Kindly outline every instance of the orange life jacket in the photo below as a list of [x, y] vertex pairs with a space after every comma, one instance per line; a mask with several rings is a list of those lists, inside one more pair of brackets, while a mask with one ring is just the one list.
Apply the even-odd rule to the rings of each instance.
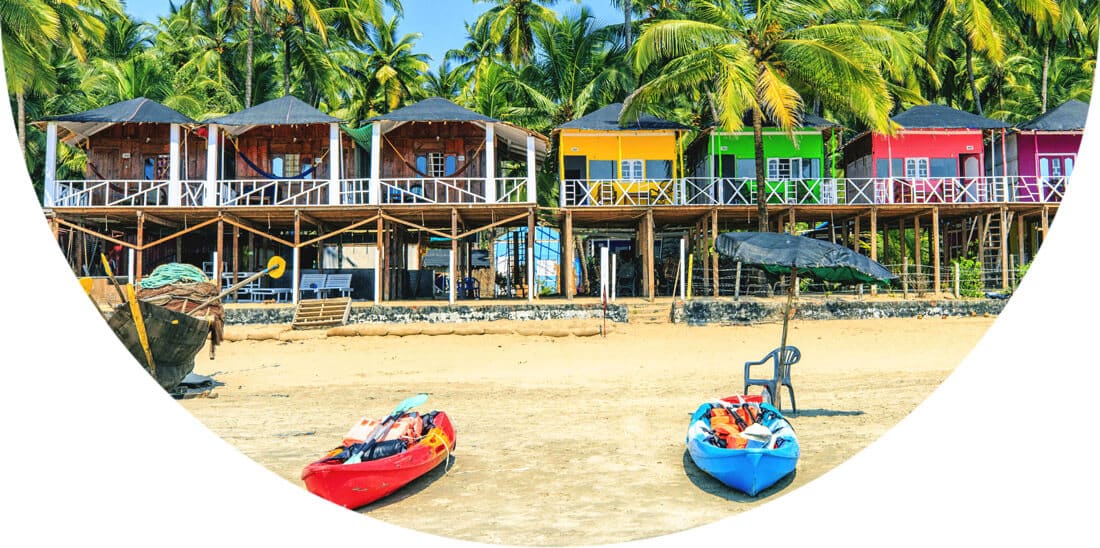
[[721, 443], [724, 443], [724, 447], [730, 449], [746, 448], [748, 440], [739, 435], [741, 430], [734, 423], [719, 424], [712, 428], [715, 436]]

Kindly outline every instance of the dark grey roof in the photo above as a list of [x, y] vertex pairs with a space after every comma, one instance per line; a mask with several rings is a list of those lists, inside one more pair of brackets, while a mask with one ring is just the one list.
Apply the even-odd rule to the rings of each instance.
[[627, 130], [662, 130], [666, 129], [683, 130], [692, 129], [678, 123], [665, 120], [646, 114], [641, 115], [636, 121], [620, 124], [619, 119], [623, 104], [615, 103], [606, 106], [580, 118], [561, 125], [555, 129], [575, 129], [612, 131]]
[[1002, 122], [986, 118], [967, 112], [941, 105], [931, 104], [914, 107], [893, 117], [892, 120], [906, 129], [987, 129], [1006, 128], [1011, 126]]
[[[840, 127], [839, 125], [821, 117], [807, 113], [803, 113], [795, 116], [799, 121], [796, 127], [809, 128], [817, 128]], [[752, 115], [750, 110], [743, 117], [742, 122], [745, 127], [752, 128]], [[770, 118], [765, 115], [764, 123], [764, 127], [776, 127], [779, 125]]]
[[284, 96], [226, 116], [205, 120], [204, 123], [231, 126], [275, 125], [311, 124], [320, 123], [336, 123], [342, 120], [325, 114], [294, 96]]
[[143, 123], [194, 124], [196, 121], [160, 103], [143, 97], [121, 102], [95, 109], [77, 113], [51, 117], [44, 119], [48, 121], [87, 123]]
[[428, 121], [437, 122], [454, 121], [458, 122], [467, 121], [500, 122], [499, 121], [460, 106], [446, 99], [436, 97], [423, 100], [414, 104], [398, 109], [387, 114], [380, 115], [370, 118], [367, 122], [380, 121]]
[[1056, 108], [1049, 111], [1019, 126], [1019, 129], [1028, 130], [1051, 131], [1063, 131], [1084, 130], [1089, 107], [1088, 103], [1075, 100], [1070, 100]]

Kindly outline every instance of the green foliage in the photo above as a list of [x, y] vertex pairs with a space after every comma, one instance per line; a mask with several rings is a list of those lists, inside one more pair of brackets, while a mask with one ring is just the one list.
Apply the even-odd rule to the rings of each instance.
[[984, 296], [984, 290], [982, 279], [981, 265], [978, 261], [971, 259], [959, 259], [951, 262], [953, 266], [957, 266], [959, 270], [959, 293], [961, 297], [974, 298]]

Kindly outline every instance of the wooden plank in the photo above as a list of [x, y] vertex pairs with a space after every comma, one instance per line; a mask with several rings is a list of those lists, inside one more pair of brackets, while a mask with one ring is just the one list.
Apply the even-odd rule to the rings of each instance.
[[941, 267], [940, 232], [940, 222], [939, 207], [933, 207], [932, 211], [931, 242], [931, 258], [934, 266], [933, 277], [934, 288], [933, 293], [938, 298], [941, 293]]
[[573, 246], [573, 229], [572, 214], [571, 210], [566, 210], [563, 226], [562, 248], [563, 258], [563, 274], [564, 284], [563, 293], [569, 301], [573, 300], [576, 287], [574, 265]]

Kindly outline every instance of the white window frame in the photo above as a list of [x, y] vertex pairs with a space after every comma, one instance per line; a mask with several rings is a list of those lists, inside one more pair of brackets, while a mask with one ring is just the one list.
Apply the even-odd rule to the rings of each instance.
[[645, 180], [645, 175], [644, 168], [645, 164], [644, 160], [638, 159], [623, 159], [620, 164], [620, 179], [626, 181], [641, 181]]
[[[803, 158], [798, 157], [792, 158], [768, 158], [767, 163], [767, 180], [789, 180], [802, 178]], [[784, 166], [786, 170], [786, 176], [781, 175], [781, 170]]]
[[[916, 157], [914, 158], [905, 158], [904, 163], [904, 175], [906, 179], [929, 179], [930, 162], [928, 157]], [[921, 169], [923, 167], [923, 174]]]

